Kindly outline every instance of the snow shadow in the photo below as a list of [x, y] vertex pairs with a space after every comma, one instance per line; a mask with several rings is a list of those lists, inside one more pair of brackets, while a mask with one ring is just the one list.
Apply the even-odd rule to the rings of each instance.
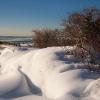
[[74, 57], [75, 56], [70, 54], [66, 55], [64, 54], [66, 53], [60, 52], [60, 53], [56, 53], [56, 54], [58, 58], [58, 60], [63, 61], [64, 61], [64, 63], [68, 64], [81, 62], [82, 61], [78, 59], [80, 58]]
[[35, 85], [25, 73], [23, 73], [19, 68], [20, 73], [24, 76], [30, 89], [30, 92], [33, 94], [40, 96], [42, 96], [42, 92], [40, 88]]

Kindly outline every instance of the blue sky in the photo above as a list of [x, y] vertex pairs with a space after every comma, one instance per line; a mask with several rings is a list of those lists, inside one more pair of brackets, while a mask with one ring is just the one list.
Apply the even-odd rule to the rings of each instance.
[[100, 0], [0, 0], [0, 35], [30, 35], [33, 28], [34, 29], [49, 28], [55, 28], [60, 26], [61, 21], [66, 15], [75, 11], [79, 11], [83, 9], [84, 8], [90, 7], [94, 6], [99, 8], [100, 4]]

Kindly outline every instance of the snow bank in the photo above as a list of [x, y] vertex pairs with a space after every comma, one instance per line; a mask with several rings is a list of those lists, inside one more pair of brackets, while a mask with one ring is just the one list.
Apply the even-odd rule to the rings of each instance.
[[[74, 59], [73, 55], [67, 55], [65, 59], [64, 56], [64, 49], [61, 47], [51, 47], [49, 48], [34, 50], [32, 50], [28, 52], [23, 52], [14, 50], [14, 52], [11, 48], [10, 50], [6, 49], [3, 51], [2, 52], [0, 56], [1, 71], [0, 82], [0, 93], [1, 97], [9, 97], [14, 98], [12, 97], [17, 97], [25, 95], [30, 95], [32, 96], [28, 96], [12, 99], [15, 100], [43, 100], [68, 100], [97, 100], [96, 96], [98, 96], [100, 94], [98, 88], [100, 87], [98, 87], [96, 91], [98, 91], [94, 97], [91, 95], [95, 95], [95, 89], [91, 87], [96, 87], [95, 84], [96, 84], [94, 81], [100, 76], [100, 74], [99, 74], [92, 72], [92, 73], [86, 69], [78, 69], [78, 66], [86, 67], [81, 63], [80, 62], [76, 62], [75, 57]], [[41, 94], [41, 90], [43, 96], [42, 96], [32, 95], [33, 94], [35, 94], [34, 91], [38, 91], [37, 92], [38, 95]], [[76, 47], [65, 47], [69, 50], [72, 50]], [[94, 82], [93, 83], [95, 85], [90, 85], [93, 84], [90, 82]], [[8, 82], [7, 83], [9, 84], [2, 84], [4, 83]], [[32, 87], [36, 87], [37, 88], [32, 88]], [[95, 81], [98, 82], [99, 84], [99, 81]], [[7, 88], [7, 92], [6, 90]]]
[[0, 97], [7, 97], [5, 98], [18, 97], [19, 96], [32, 94], [30, 91], [26, 81], [23, 75], [22, 75], [17, 71], [15, 71], [10, 73], [4, 74], [3, 73], [0, 77]]
[[96, 80], [95, 80], [89, 84], [85, 90], [84, 91], [84, 95], [86, 96], [90, 96], [96, 98], [100, 98], [100, 78]]

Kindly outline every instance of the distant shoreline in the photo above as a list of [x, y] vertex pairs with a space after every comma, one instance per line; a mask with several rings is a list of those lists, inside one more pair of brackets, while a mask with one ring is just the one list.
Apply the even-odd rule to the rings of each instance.
[[30, 36], [0, 36], [0, 42], [32, 42], [32, 37]]
[[14, 38], [31, 38], [33, 36], [5, 36], [7, 35], [3, 36], [1, 34], [0, 38], [3, 37]]

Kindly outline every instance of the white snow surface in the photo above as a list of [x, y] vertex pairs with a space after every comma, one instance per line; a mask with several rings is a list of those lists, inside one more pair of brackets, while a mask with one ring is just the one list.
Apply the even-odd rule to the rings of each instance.
[[[61, 47], [50, 47], [43, 49], [35, 49], [31, 50], [23, 51], [18, 48], [12, 47], [8, 47], [3, 50], [1, 50], [0, 59], [0, 100], [100, 100], [100, 73], [94, 72], [92, 72], [87, 69], [82, 68], [86, 66], [78, 61], [77, 63], [77, 59], [72, 56], [74, 55], [67, 55], [65, 59], [64, 56], [64, 49]], [[68, 47], [70, 46], [66, 47], [68, 50], [72, 50], [76, 47]], [[78, 69], [78, 66], [82, 66], [81, 69]]]

